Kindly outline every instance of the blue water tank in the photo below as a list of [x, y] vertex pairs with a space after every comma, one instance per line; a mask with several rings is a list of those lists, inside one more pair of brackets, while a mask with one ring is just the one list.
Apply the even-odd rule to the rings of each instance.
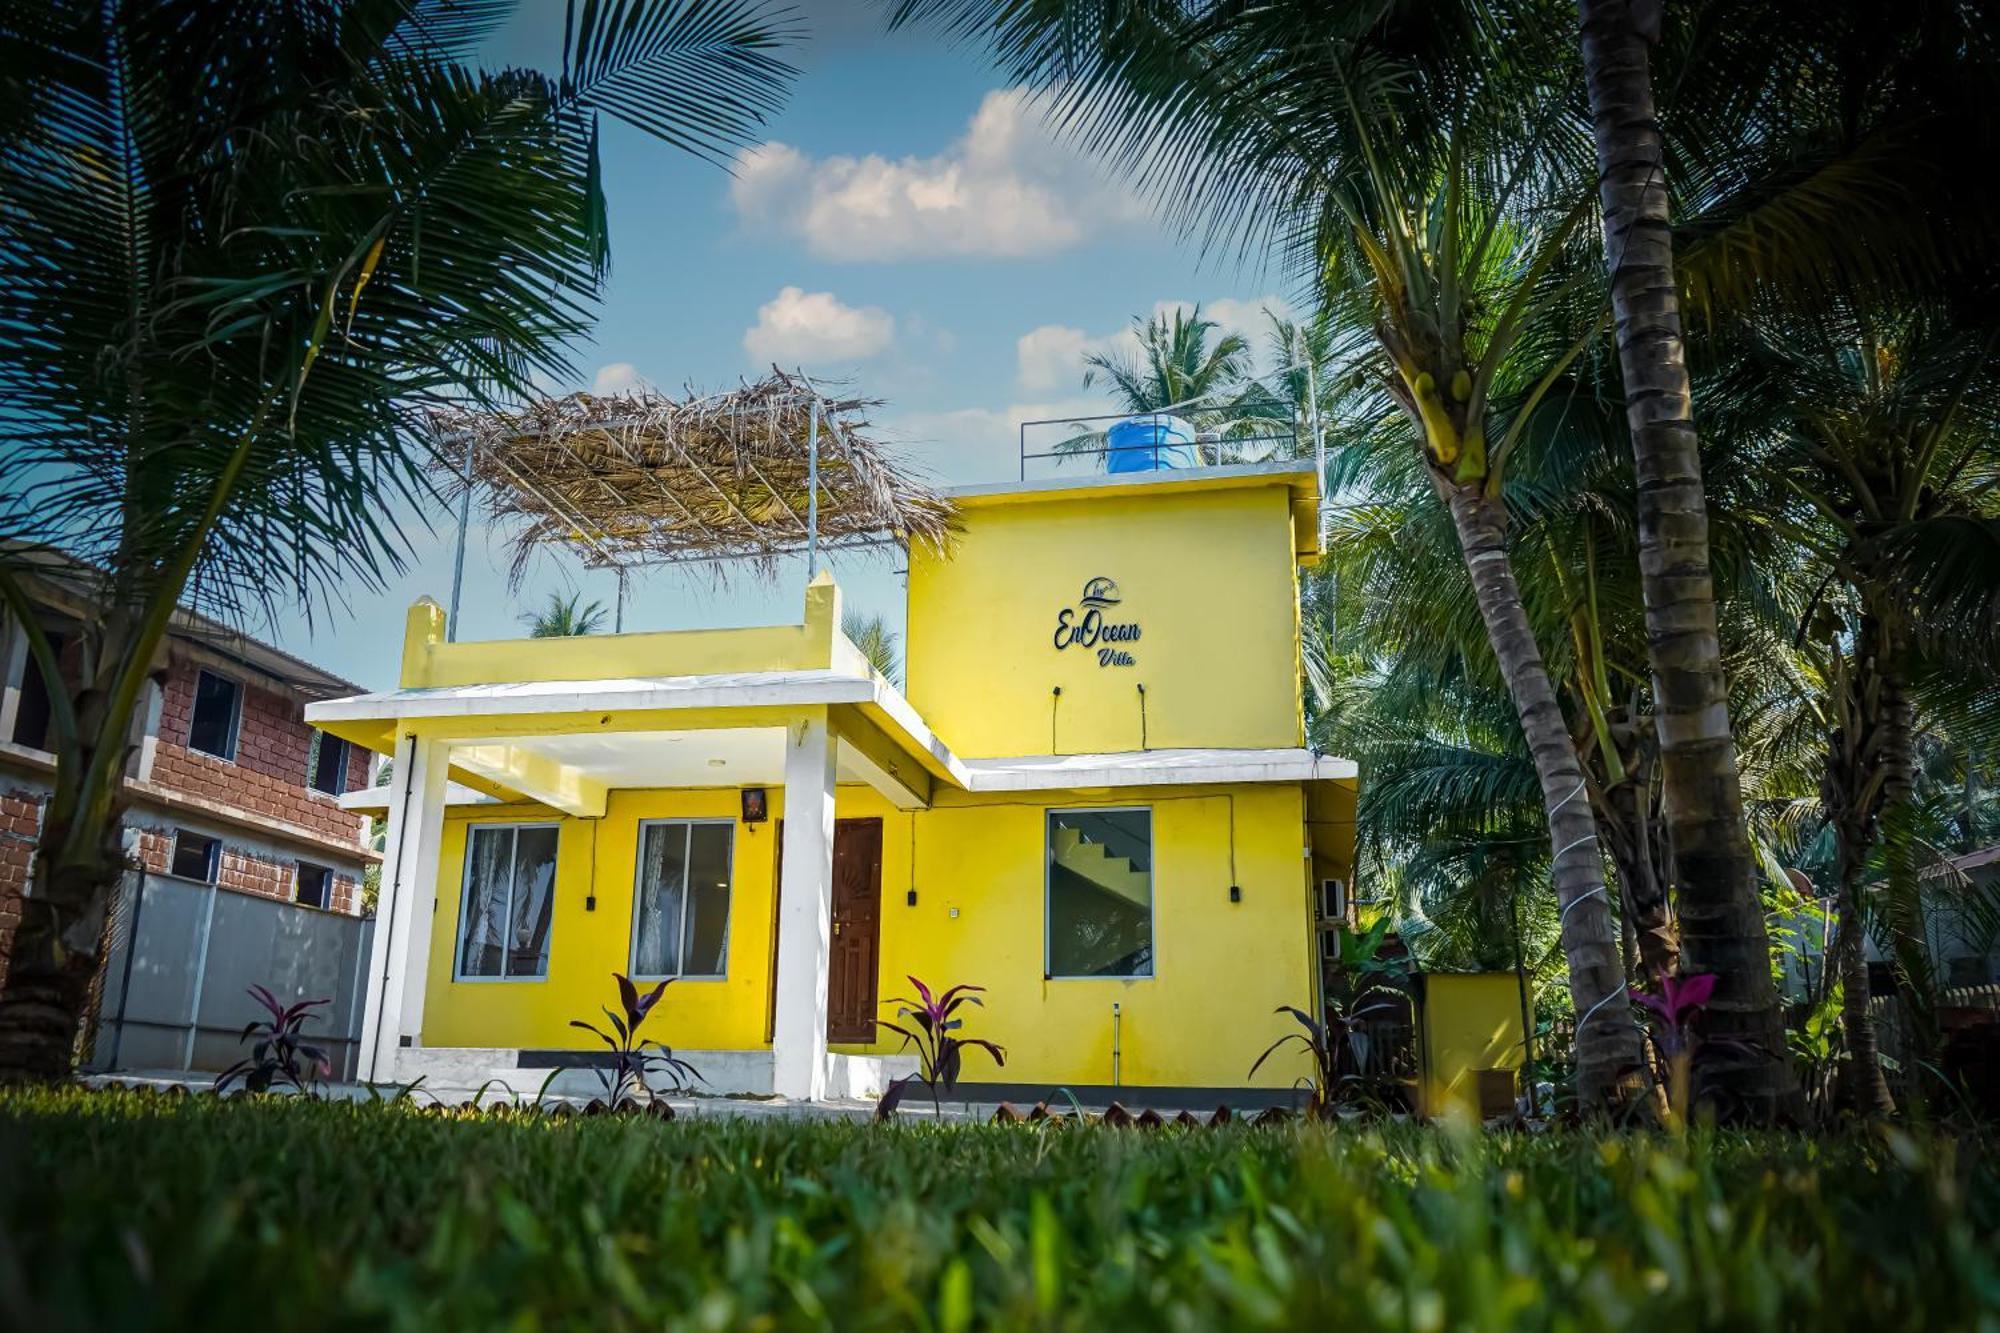
[[1110, 473], [1136, 473], [1160, 469], [1194, 467], [1199, 465], [1195, 428], [1191, 423], [1172, 415], [1149, 415], [1129, 418], [1112, 425], [1107, 432], [1106, 466]]

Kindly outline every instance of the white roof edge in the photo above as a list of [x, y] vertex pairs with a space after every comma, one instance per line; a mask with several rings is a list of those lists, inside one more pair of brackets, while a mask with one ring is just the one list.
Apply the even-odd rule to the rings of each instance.
[[1315, 469], [1311, 458], [1177, 469], [1163, 469], [1133, 473], [1100, 473], [1057, 478], [973, 484], [941, 489], [939, 494], [948, 500], [962, 500], [1014, 494], [1058, 494], [1074, 491], [1141, 488], [1163, 482], [1242, 479], [1287, 476], [1297, 473], [1311, 478]]
[[[342, 809], [356, 813], [386, 812], [390, 804], [392, 789], [388, 784], [350, 790], [336, 798]], [[449, 780], [446, 785], [445, 804], [451, 806], [503, 804], [498, 798]]]
[[911, 747], [925, 752], [949, 774], [951, 780], [963, 789], [969, 786], [970, 778], [965, 764], [928, 726], [914, 707], [894, 684], [877, 674], [872, 677], [875, 688], [873, 703], [905, 738]]
[[1177, 749], [1110, 753], [964, 760], [971, 792], [991, 792], [1172, 785], [1299, 782], [1318, 780], [1354, 780], [1359, 770], [1353, 760], [1317, 755], [1305, 749]]
[[592, 711], [606, 706], [626, 709], [681, 710], [714, 707], [792, 706], [871, 702], [877, 693], [871, 679], [825, 669], [572, 681], [511, 682], [392, 690], [317, 702], [306, 706], [307, 722], [372, 720], [382, 718], [439, 718]]

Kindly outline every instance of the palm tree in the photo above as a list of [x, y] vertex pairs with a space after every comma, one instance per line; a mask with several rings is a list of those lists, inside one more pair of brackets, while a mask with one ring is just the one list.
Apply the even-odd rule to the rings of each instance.
[[[1638, 531], [1668, 827], [1678, 869], [1683, 944], [1689, 968], [1719, 977], [1712, 1006], [1720, 1027], [1774, 1051], [1782, 1048], [1782, 1014], [1767, 969], [1736, 965], [1746, 955], [1761, 958], [1769, 952], [1730, 724], [1708, 544], [1708, 520], [1679, 313], [1665, 156], [1648, 65], [1647, 42], [1657, 37], [1661, 5], [1617, 0], [1579, 0], [1585, 79], [1595, 131], [1607, 268], [1637, 474]], [[1731, 1082], [1731, 1092], [1756, 1104], [1755, 1118], [1770, 1119], [1789, 1092], [1782, 1062], [1748, 1059]]]
[[1904, 301], [1888, 307], [1829, 300], [1816, 312], [1750, 324], [1724, 419], [1769, 441], [1765, 475], [1783, 489], [1763, 506], [1824, 572], [1821, 584], [1844, 585], [1848, 596], [1826, 596], [1817, 614], [1826, 694], [1824, 804], [1834, 836], [1834, 876], [1840, 908], [1837, 955], [1845, 985], [1849, 1105], [1869, 1113], [1889, 1110], [1887, 1087], [1874, 1058], [1862, 955], [1863, 879], [1877, 836], [1886, 838], [1888, 879], [1881, 905], [1901, 994], [1923, 1045], [1936, 1043], [1924, 998], [1930, 991], [1913, 846], [1918, 739], [1914, 677], [1921, 667], [1993, 683], [2000, 650], [2000, 507], [1993, 488], [1993, 442], [2000, 433], [2000, 330], [1965, 329], [1942, 304]]
[[1089, 388], [1098, 376], [1105, 377], [1124, 411], [1135, 413], [1169, 411], [1190, 403], [1213, 410], [1212, 398], [1238, 385], [1250, 372], [1251, 356], [1247, 339], [1233, 332], [1215, 338], [1219, 325], [1204, 317], [1198, 304], [1189, 312], [1176, 309], [1144, 320], [1134, 317], [1134, 328], [1141, 354], [1135, 359], [1108, 352], [1092, 352], [1085, 357], [1084, 387]]
[[873, 671], [901, 688], [901, 667], [898, 637], [881, 615], [864, 615], [857, 610], [849, 609], [843, 613], [842, 633], [859, 650]]
[[[1708, 315], [1773, 303], [1805, 311], [1832, 292], [1890, 293], [1935, 287], [1954, 270], [1984, 270], [1995, 213], [1986, 190], [1957, 167], [1994, 152], [1995, 16], [1977, 6], [1828, 5], [1786, 8], [1745, 0], [1700, 7], [1579, 0], [1580, 46], [1599, 171], [1604, 233], [1636, 472], [1654, 686], [1688, 966], [1720, 976], [1708, 1023], [1769, 1049], [1781, 1036], [1775, 995], [1749, 960], [1764, 956], [1741, 793], [1728, 721], [1711, 573], [1711, 525], [1688, 382], [1680, 306]], [[1774, 1112], [1790, 1094], [1778, 1072], [1749, 1060], [1721, 1069], [1732, 1097]], [[1656, 105], [1650, 61], [1658, 55], [1672, 104]]]
[[582, 602], [580, 592], [565, 598], [557, 593], [550, 593], [546, 604], [541, 610], [522, 617], [531, 638], [571, 637], [593, 634], [601, 628], [609, 613], [600, 601]]
[[[1101, 376], [1107, 383], [1122, 412], [1133, 415], [1168, 413], [1183, 416], [1204, 430], [1246, 430], [1225, 399], [1235, 394], [1252, 372], [1252, 354], [1247, 338], [1232, 332], [1216, 336], [1220, 326], [1203, 316], [1198, 304], [1190, 311], [1175, 310], [1133, 320], [1133, 330], [1139, 349], [1136, 358], [1105, 350], [1086, 354], [1083, 388], [1091, 388]], [[1077, 433], [1055, 446], [1061, 454], [1093, 453], [1104, 463], [1103, 432], [1076, 426]]]
[[0, 129], [0, 432], [0, 535], [7, 538], [0, 588], [47, 680], [61, 679], [18, 578], [48, 550], [69, 551], [102, 569], [80, 691], [51, 701], [56, 771], [0, 1007], [0, 1079], [64, 1075], [101, 949], [98, 924], [126, 861], [120, 830], [128, 740], [174, 611], [184, 602], [233, 620], [299, 603], [324, 610], [350, 585], [377, 586], [402, 560], [395, 505], [428, 496], [426, 412], [441, 404], [497, 404], [575, 374], [564, 349], [587, 329], [609, 256], [596, 117], [603, 112], [713, 161], [726, 158], [780, 102], [792, 72], [773, 55], [789, 33], [750, 4], [616, 0], [570, 8], [560, 72], [477, 70], [469, 59], [513, 6], [452, 0], [174, 0], [118, 5], [65, 0], [9, 9]]

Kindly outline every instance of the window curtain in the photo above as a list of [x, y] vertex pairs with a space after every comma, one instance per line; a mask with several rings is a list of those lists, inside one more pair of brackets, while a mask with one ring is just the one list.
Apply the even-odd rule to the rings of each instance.
[[459, 970], [461, 976], [502, 976], [501, 945], [507, 913], [507, 872], [512, 853], [513, 828], [474, 828], [471, 835], [471, 869], [465, 889], [464, 927]]
[[651, 977], [676, 976], [680, 970], [680, 932], [685, 881], [688, 826], [684, 824], [652, 824], [643, 828], [633, 965], [634, 975]]

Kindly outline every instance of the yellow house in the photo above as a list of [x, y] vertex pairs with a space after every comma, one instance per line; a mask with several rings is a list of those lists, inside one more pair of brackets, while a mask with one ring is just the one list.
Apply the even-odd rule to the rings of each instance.
[[[594, 1017], [613, 994], [611, 974], [677, 978], [648, 1032], [670, 1043], [720, 1091], [814, 1098], [869, 1095], [910, 1064], [873, 1026], [912, 985], [985, 987], [965, 1031], [1005, 1047], [1005, 1069], [968, 1058], [973, 1096], [1196, 1096], [1248, 1087], [1248, 1063], [1283, 1027], [1276, 1006], [1316, 1004], [1322, 882], [1351, 875], [1354, 765], [1304, 749], [1297, 570], [1318, 556], [1318, 479], [1309, 461], [1105, 475], [951, 491], [959, 530], [947, 550], [910, 553], [905, 691], [874, 673], [840, 631], [840, 592], [825, 574], [812, 580], [798, 625], [497, 642], [447, 642], [443, 612], [426, 598], [410, 610], [398, 689], [312, 705], [311, 722], [395, 759], [386, 799], [389, 836], [365, 1006], [363, 1075], [459, 1086], [494, 1078], [526, 1088], [587, 1047], [569, 1020]], [[1279, 1092], [1307, 1069], [1270, 1061], [1253, 1082]]]

